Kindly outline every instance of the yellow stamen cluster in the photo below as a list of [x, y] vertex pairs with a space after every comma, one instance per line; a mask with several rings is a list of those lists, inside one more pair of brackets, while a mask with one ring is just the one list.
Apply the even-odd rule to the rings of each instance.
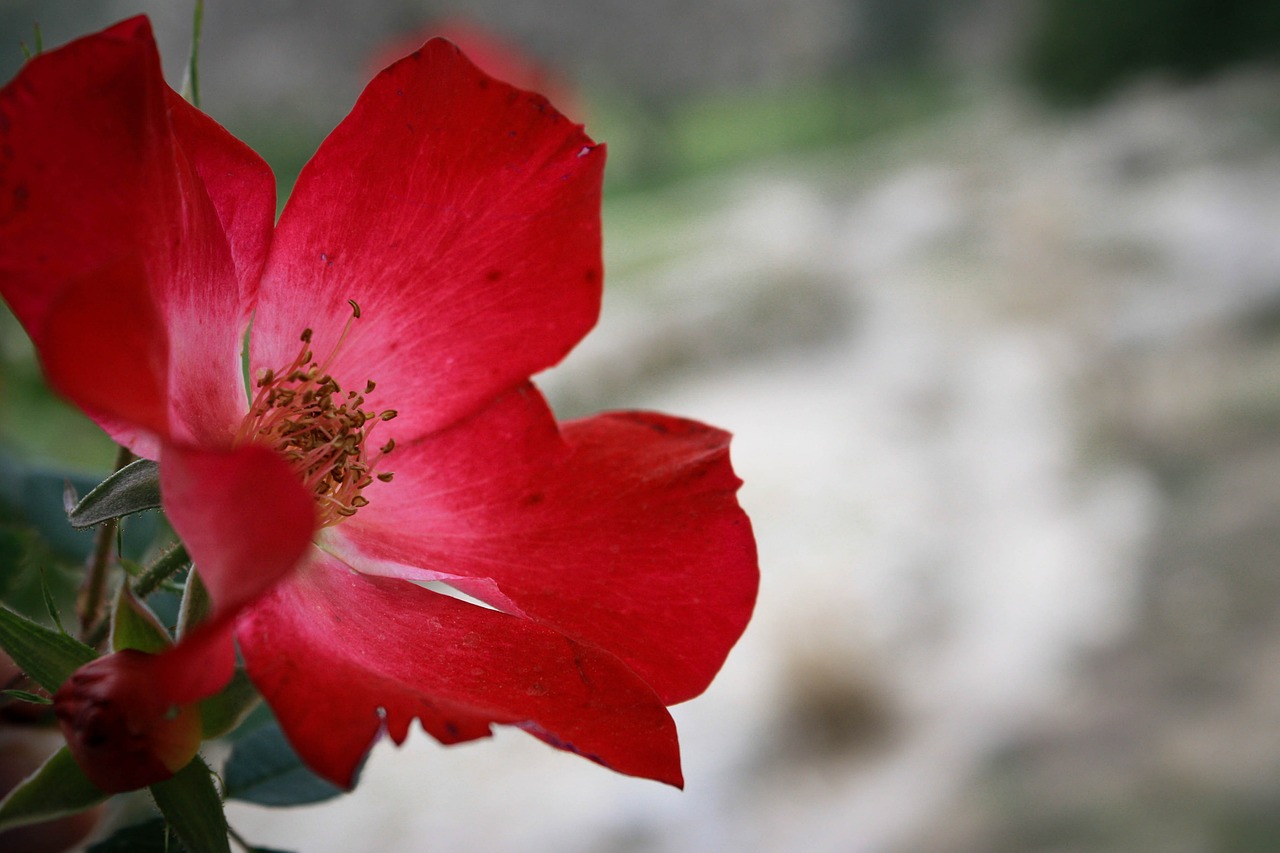
[[315, 495], [321, 526], [331, 525], [351, 516], [370, 502], [360, 493], [376, 479], [388, 483], [393, 475], [389, 472], [375, 473], [380, 460], [394, 449], [394, 439], [388, 439], [371, 459], [368, 454], [369, 436], [377, 424], [395, 418], [395, 410], [366, 411], [364, 394], [372, 393], [376, 384], [369, 380], [362, 393], [344, 391], [326, 370], [350, 329], [352, 321], [360, 316], [358, 305], [352, 302], [353, 314], [332, 353], [321, 363], [315, 362], [310, 346], [313, 330], [307, 329], [301, 334], [302, 348], [292, 363], [281, 371], [267, 369], [256, 380], [257, 390], [248, 413], [236, 437], [236, 443], [256, 442], [275, 448], [291, 464], [306, 488]]

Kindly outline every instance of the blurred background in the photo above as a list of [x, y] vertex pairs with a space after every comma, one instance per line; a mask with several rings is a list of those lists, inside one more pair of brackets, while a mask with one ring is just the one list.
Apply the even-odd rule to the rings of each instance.
[[[762, 590], [755, 620], [709, 692], [674, 711], [682, 735], [687, 791], [613, 775], [515, 731], [447, 750], [416, 734], [404, 748], [376, 747], [357, 793], [322, 805], [282, 811], [232, 805], [232, 825], [258, 844], [307, 852], [332, 851], [1250, 851], [1280, 850], [1280, 59], [1280, 5], [1271, 0], [656, 0], [383, 0], [219, 0], [206, 9], [200, 71], [203, 108], [268, 158], [286, 195], [295, 174], [375, 70], [432, 33], [468, 24], [522, 51], [553, 100], [611, 146], [605, 206], [607, 298], [598, 330], [542, 382], [562, 418], [619, 406], [665, 409], [729, 428], [761, 550]], [[0, 501], [20, 501], [22, 477], [43, 465], [101, 475], [112, 463], [112, 448], [44, 391], [22, 334], [8, 316], [0, 326], [0, 438], [8, 470]], [[4, 2], [0, 7], [0, 78], [15, 74], [37, 18], [49, 47], [139, 11], [151, 14], [174, 86], [189, 52], [189, 2]]]

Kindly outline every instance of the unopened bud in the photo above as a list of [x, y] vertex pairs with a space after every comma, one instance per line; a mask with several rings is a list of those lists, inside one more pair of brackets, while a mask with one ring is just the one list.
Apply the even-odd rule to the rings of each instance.
[[141, 651], [126, 649], [97, 659], [79, 668], [60, 688], [54, 696], [54, 709], [70, 751], [88, 778], [104, 792], [115, 793], [136, 789], [170, 778], [196, 755], [201, 739], [201, 723], [198, 706], [173, 706], [163, 699], [150, 667], [154, 656]]

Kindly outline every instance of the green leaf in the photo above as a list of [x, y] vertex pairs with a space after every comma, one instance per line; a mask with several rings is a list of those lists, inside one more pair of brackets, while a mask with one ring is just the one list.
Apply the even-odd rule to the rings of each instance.
[[0, 690], [0, 694], [12, 698], [25, 702], [42, 705], [52, 705], [52, 699], [48, 697], [26, 691], [14, 689], [7, 689], [5, 690]]
[[41, 588], [42, 596], [46, 610], [51, 619], [59, 632], [65, 634], [67, 633], [62, 623], [57, 605], [55, 602], [46, 574], [42, 568], [40, 572]]
[[154, 800], [171, 827], [190, 853], [230, 853], [227, 824], [220, 797], [214, 785], [212, 772], [198, 755], [182, 770], [169, 779], [149, 786]]
[[[0, 504], [0, 600], [10, 609], [44, 624], [50, 624], [50, 598], [55, 611], [64, 612], [73, 607], [82, 571], [80, 560], [73, 563], [54, 549], [29, 523], [19, 518], [6, 506]], [[65, 530], [71, 530], [62, 517], [60, 521]]]
[[109, 796], [91, 783], [84, 775], [65, 745], [56, 752], [33, 774], [12, 790], [0, 803], [0, 830], [31, 824], [79, 812], [105, 801]]
[[222, 691], [200, 703], [203, 737], [209, 739], [223, 736], [238, 727], [244, 720], [259, 704], [261, 697], [243, 670], [237, 670], [231, 681]]
[[108, 838], [89, 847], [86, 853], [186, 853], [186, 849], [170, 830], [165, 820], [158, 817], [122, 828]]
[[126, 649], [135, 649], [151, 653], [161, 653], [173, 645], [167, 631], [149, 607], [129, 590], [127, 584], [122, 584], [113, 609], [111, 628], [111, 648], [115, 651]]
[[267, 806], [292, 806], [324, 801], [339, 795], [343, 790], [311, 772], [288, 743], [278, 725], [271, 724], [254, 731], [237, 742], [223, 772], [228, 797]]
[[74, 528], [86, 528], [110, 519], [160, 507], [161, 501], [158, 463], [145, 459], [139, 459], [114, 472], [71, 508], [68, 512], [68, 519]]
[[73, 529], [67, 523], [63, 497], [66, 484], [70, 481], [75, 487], [90, 488], [94, 481], [64, 469], [42, 468], [21, 459], [0, 446], [0, 504], [12, 511], [5, 514], [24, 521], [32, 527], [59, 553], [80, 560], [88, 554], [93, 544], [92, 533]]
[[0, 645], [26, 674], [47, 690], [54, 692], [79, 667], [97, 657], [97, 653], [90, 647], [65, 634], [38, 624], [0, 606]]

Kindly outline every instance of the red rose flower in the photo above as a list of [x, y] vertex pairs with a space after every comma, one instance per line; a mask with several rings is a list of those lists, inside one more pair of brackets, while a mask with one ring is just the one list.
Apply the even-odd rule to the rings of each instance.
[[[148, 22], [136, 18], [32, 59], [0, 94], [0, 291], [31, 336], [51, 385], [137, 454], [159, 461], [164, 508], [204, 578], [215, 605], [211, 620], [153, 662], [158, 701], [179, 707], [221, 689], [232, 673], [235, 646], [298, 753], [316, 772], [344, 786], [381, 729], [401, 743], [413, 719], [446, 744], [488, 735], [492, 723], [508, 723], [621, 772], [681, 784], [676, 733], [666, 707], [704, 690], [749, 619], [758, 579], [751, 525], [737, 504], [726, 432], [661, 414], [626, 412], [558, 424], [528, 377], [560, 360], [597, 320], [601, 283], [599, 202], [605, 150], [538, 97], [483, 75], [447, 41], [435, 40], [378, 75], [303, 171], [276, 226], [273, 174], [259, 157], [165, 85]], [[441, 580], [487, 606], [422, 587]], [[248, 395], [242, 377], [242, 344], [251, 319]]]

